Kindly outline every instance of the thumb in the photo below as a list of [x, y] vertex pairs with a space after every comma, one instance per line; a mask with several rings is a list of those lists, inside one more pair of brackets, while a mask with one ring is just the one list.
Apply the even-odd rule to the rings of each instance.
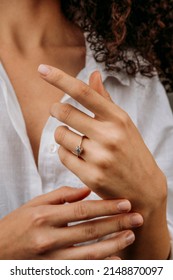
[[112, 102], [113, 102], [109, 94], [104, 87], [102, 80], [101, 75], [99, 71], [95, 71], [90, 75], [89, 82], [89, 86], [102, 96], [108, 100]]

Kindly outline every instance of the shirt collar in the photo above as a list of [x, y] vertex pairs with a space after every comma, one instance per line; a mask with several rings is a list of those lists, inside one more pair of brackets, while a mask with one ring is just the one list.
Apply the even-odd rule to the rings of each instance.
[[85, 70], [87, 74], [88, 78], [87, 76], [88, 80], [92, 72], [98, 70], [100, 73], [102, 77], [102, 81], [105, 82], [108, 77], [112, 77], [116, 79], [124, 86], [129, 86], [130, 84], [130, 78], [125, 71], [115, 72], [117, 71], [109, 71], [105, 69], [105, 67], [104, 63], [98, 63], [94, 58], [94, 56], [92, 51], [90, 48], [89, 44], [86, 39], [85, 45], [86, 43], [86, 55]]
[[[79, 73], [76, 78], [85, 82], [86, 83], [90, 82], [89, 81], [89, 78], [92, 72], [97, 71], [99, 71], [101, 75], [103, 83], [105, 82], [107, 78], [112, 77], [116, 79], [124, 86], [130, 86], [130, 79], [126, 73], [122, 71], [121, 72], [109, 71], [106, 70], [105, 67], [104, 63], [97, 63], [95, 59], [92, 51], [90, 48], [89, 44], [86, 39], [86, 34], [84, 34], [85, 36], [86, 53], [85, 62], [85, 66]], [[69, 93], [65, 93], [64, 97], [61, 100], [62, 103], [67, 102], [67, 101], [72, 98], [67, 94]]]

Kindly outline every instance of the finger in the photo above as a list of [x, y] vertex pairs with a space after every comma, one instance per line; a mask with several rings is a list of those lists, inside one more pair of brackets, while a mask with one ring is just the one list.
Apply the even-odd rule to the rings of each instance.
[[[54, 248], [68, 247], [73, 245], [75, 244], [82, 243], [87, 241], [96, 240], [103, 237], [116, 232], [122, 231], [128, 229], [132, 229], [132, 228], [141, 226], [141, 222], [143, 222], [141, 215], [137, 214], [125, 213], [127, 214], [121, 214], [111, 217], [98, 219], [82, 223], [72, 226], [59, 228], [54, 230], [50, 232], [49, 236], [49, 240], [54, 240], [53, 244], [52, 242]], [[136, 221], [138, 218], [138, 226], [136, 226], [137, 225]], [[134, 219], [135, 221], [135, 226], [134, 225]], [[57, 237], [58, 235], [58, 239], [57, 241]], [[139, 223], [140, 220], [140, 225]]]
[[110, 256], [112, 257], [108, 257], [104, 260], [121, 260], [121, 258], [117, 256]]
[[88, 162], [79, 157], [78, 157], [67, 150], [61, 146], [60, 147], [58, 151], [59, 155], [59, 157], [63, 165], [65, 166], [73, 173], [86, 185], [99, 196], [102, 198], [107, 199], [111, 199], [116, 197], [116, 188], [114, 194], [112, 197], [112, 191], [109, 187], [109, 185], [106, 185], [102, 172], [100, 172], [99, 168], [96, 168], [95, 165], [90, 162]]
[[101, 75], [99, 71], [97, 71], [93, 72], [90, 76], [89, 81], [89, 86], [98, 93], [102, 96], [109, 101], [113, 102], [112, 101], [112, 100], [109, 94], [104, 87], [104, 84], [103, 86]]
[[61, 187], [61, 188], [43, 195], [41, 195], [28, 202], [24, 207], [32, 206], [47, 205], [52, 205], [63, 204], [67, 202], [73, 202], [84, 199], [86, 197], [89, 195], [90, 191], [87, 187], [80, 188], [65, 187]]
[[90, 138], [96, 137], [97, 135], [99, 132], [100, 123], [98, 121], [75, 108], [71, 105], [66, 103], [54, 103], [51, 110], [51, 114], [53, 111], [53, 116], [62, 122], [69, 126], [85, 135]]
[[48, 253], [43, 256], [44, 259], [49, 259], [70, 260], [101, 260], [106, 258], [122, 250], [133, 243], [135, 239], [134, 233], [133, 232], [128, 230], [128, 231], [121, 232], [119, 235], [113, 238], [103, 241], [89, 245], [72, 247], [65, 249], [64, 248], [53, 252]]
[[[42, 78], [51, 84], [65, 92], [67, 92], [70, 96], [76, 100], [89, 110], [95, 114], [101, 117], [107, 118], [109, 119], [117, 110], [117, 115], [121, 109], [117, 106], [116, 105], [111, 103], [107, 100], [101, 96], [87, 85], [81, 81], [74, 78], [62, 71], [58, 69], [51, 66], [45, 65], [40, 65], [38, 69], [40, 73]], [[51, 111], [53, 116], [54, 112], [52, 111]]]
[[118, 200], [109, 200], [87, 201], [82, 201], [68, 204], [64, 205], [54, 206], [46, 206], [42, 213], [44, 218], [45, 216], [48, 224], [52, 226], [61, 226], [68, 223], [84, 220], [88, 220], [94, 218], [113, 215], [122, 213], [129, 212], [131, 208], [131, 205], [129, 201], [125, 199], [124, 200], [120, 199], [116, 199]]
[[98, 145], [95, 141], [92, 140], [87, 138], [86, 136], [82, 138], [82, 136], [75, 133], [66, 127], [65, 126], [61, 126], [57, 128], [55, 132], [55, 141], [61, 146], [67, 150], [73, 153], [76, 153], [75, 150], [80, 144], [83, 150], [80, 156], [81, 158], [85, 160], [94, 162], [95, 157], [94, 156], [92, 151], [95, 151]]
[[[112, 190], [110, 193], [109, 189], [109, 185], [108, 188], [104, 185], [103, 178], [103, 177], [99, 169], [100, 168], [96, 169], [95, 165], [94, 165], [90, 162], [88, 162], [79, 157], [78, 157], [67, 150], [61, 146], [60, 147], [58, 151], [59, 157], [63, 165], [65, 166], [72, 172], [86, 185], [99, 196], [105, 199], [109, 199], [112, 198]], [[114, 195], [114, 199], [116, 197], [115, 193]]]
[[[92, 167], [91, 163], [87, 163], [89, 162], [83, 160], [82, 158], [78, 157], [67, 150], [61, 146], [60, 147], [58, 151], [59, 157], [63, 165], [65, 166], [72, 172], [85, 184], [89, 186], [93, 185], [92, 184], [92, 178], [94, 178], [95, 173], [95, 169], [93, 168]], [[86, 177], [86, 174], [89, 174], [89, 176], [87, 175]]]
[[[105, 180], [103, 171], [100, 170], [99, 166], [97, 167], [95, 163], [97, 159], [96, 157], [94, 161], [86, 161], [70, 152], [66, 149], [64, 147], [60, 146], [58, 152], [60, 160], [65, 167], [73, 173], [87, 186], [99, 196], [104, 199], [110, 199], [115, 198], [120, 195], [118, 194], [120, 193], [116, 192], [116, 188], [114, 189], [114, 193], [112, 196], [112, 189], [111, 189], [109, 184]], [[102, 158], [102, 154], [99, 154], [98, 157]]]

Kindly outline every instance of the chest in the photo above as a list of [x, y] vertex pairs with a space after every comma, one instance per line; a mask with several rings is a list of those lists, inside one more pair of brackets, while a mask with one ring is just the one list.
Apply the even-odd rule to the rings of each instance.
[[68, 59], [64, 64], [63, 64], [61, 59], [55, 59], [51, 56], [34, 56], [30, 59], [26, 59], [16, 56], [12, 58], [9, 54], [8, 57], [4, 55], [3, 65], [7, 73], [19, 103], [22, 112], [26, 127], [27, 132], [33, 152], [36, 163], [38, 162], [38, 157], [40, 141], [42, 132], [45, 125], [50, 115], [50, 108], [53, 103], [58, 102], [62, 99], [64, 93], [58, 89], [48, 84], [41, 79], [37, 71], [38, 65], [41, 63], [45, 63], [50, 64], [62, 69], [71, 75], [76, 76], [83, 66], [83, 61], [81, 57], [78, 64], [73, 64], [70, 58], [70, 53]]
[[[27, 132], [33, 152], [36, 163], [38, 159], [39, 148], [41, 136], [44, 127], [49, 117], [50, 113], [49, 113], [51, 105], [56, 102], [60, 101], [64, 93], [52, 87], [47, 84], [41, 79], [37, 73], [37, 68], [31, 65], [26, 69], [23, 63], [20, 68], [19, 64], [17, 68], [14, 73], [10, 71], [10, 80], [16, 95], [22, 112]], [[32, 71], [33, 68], [36, 71]]]

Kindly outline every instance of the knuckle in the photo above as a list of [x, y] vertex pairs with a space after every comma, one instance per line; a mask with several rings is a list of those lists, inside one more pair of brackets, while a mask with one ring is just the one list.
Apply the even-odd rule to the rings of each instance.
[[97, 254], [95, 251], [91, 250], [88, 252], [87, 253], [85, 257], [85, 260], [97, 260], [98, 259]]
[[117, 229], [118, 231], [122, 231], [124, 228], [124, 220], [123, 220], [121, 215], [119, 215], [118, 217], [117, 215], [116, 221]]
[[130, 124], [130, 118], [128, 114], [124, 111], [123, 111], [119, 117], [119, 121], [121, 126], [124, 128], [128, 128]]
[[123, 145], [126, 138], [125, 135], [124, 130], [113, 129], [109, 134], [105, 140], [105, 145], [107, 149], [109, 152], [109, 158], [112, 158], [112, 155], [114, 155], [114, 153], [120, 151], [122, 149], [122, 145]]
[[85, 224], [84, 232], [85, 236], [90, 240], [98, 239], [99, 236], [96, 226], [90, 223], [86, 225]]
[[101, 191], [99, 190], [104, 189], [105, 185], [105, 179], [104, 172], [100, 171], [97, 172], [96, 171], [93, 177], [89, 179], [90, 183], [94, 190], [95, 191]]
[[58, 118], [60, 121], [67, 121], [70, 117], [72, 110], [72, 106], [69, 104], [61, 104], [61, 107], [59, 111]]
[[34, 210], [31, 214], [31, 219], [32, 223], [35, 227], [39, 227], [45, 224], [47, 220], [46, 217], [46, 215], [44, 213], [44, 209], [41, 207], [36, 207], [38, 208]]
[[58, 144], [59, 144], [63, 143], [66, 136], [67, 130], [68, 129], [62, 126], [61, 126], [57, 128], [55, 132], [55, 139]]
[[79, 202], [75, 204], [74, 207], [74, 213], [75, 217], [76, 217], [82, 220], [83, 218], [84, 220], [88, 218], [88, 210], [85, 202]]
[[135, 214], [131, 214], [128, 213], [124, 214], [123, 215], [121, 214], [116, 216], [116, 220], [117, 230], [120, 231], [127, 230], [125, 229], [131, 228], [133, 227], [131, 223], [131, 220], [134, 215]]
[[61, 187], [58, 189], [59, 193], [59, 204], [63, 204], [69, 201], [67, 200], [69, 199], [67, 199], [70, 195], [72, 191], [72, 188], [67, 186], [62, 186], [64, 187]]
[[[107, 151], [112, 152], [112, 151], [116, 151], [118, 147], [119, 142], [119, 138], [120, 130], [117, 126], [117, 125], [112, 124], [108, 126], [105, 124], [101, 132], [99, 132], [101, 143]], [[106, 134], [105, 132], [106, 130]]]
[[53, 80], [55, 85], [59, 83], [64, 77], [64, 73], [62, 71], [58, 70], [57, 72], [55, 68], [53, 72], [52, 70], [52, 80]]
[[82, 83], [80, 87], [80, 97], [82, 94], [82, 96], [87, 98], [88, 97], [90, 96], [91, 92], [91, 91], [90, 87], [83, 83]]
[[52, 242], [50, 241], [50, 237], [49, 239], [39, 233], [40, 234], [35, 235], [33, 242], [33, 248], [32, 250], [35, 255], [43, 254], [44, 253], [52, 248]]
[[107, 170], [111, 167], [113, 162], [112, 158], [112, 154], [107, 151], [104, 154], [103, 152], [99, 154], [99, 155], [96, 159], [97, 163], [95, 164], [100, 168], [105, 171], [106, 170]]

